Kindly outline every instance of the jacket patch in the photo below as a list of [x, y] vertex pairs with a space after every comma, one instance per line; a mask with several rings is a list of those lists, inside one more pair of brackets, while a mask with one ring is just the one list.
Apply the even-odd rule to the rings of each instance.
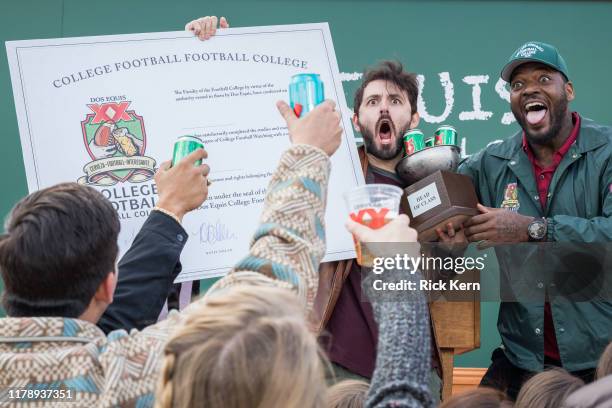
[[512, 211], [517, 212], [520, 207], [520, 204], [518, 198], [517, 182], [513, 183], [509, 183], [506, 187], [504, 194], [504, 199], [500, 207], [500, 208], [505, 209]]

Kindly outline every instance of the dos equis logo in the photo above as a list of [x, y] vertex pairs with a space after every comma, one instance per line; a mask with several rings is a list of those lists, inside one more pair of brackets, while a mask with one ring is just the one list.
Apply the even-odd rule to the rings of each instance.
[[131, 101], [116, 102], [87, 105], [92, 112], [87, 114], [81, 125], [85, 148], [93, 161], [84, 166], [85, 175], [77, 180], [81, 184], [104, 186], [111, 186], [121, 182], [128, 182], [137, 183], [149, 180], [153, 177], [156, 163], [153, 158], [145, 156], [147, 141], [143, 117], [136, 114], [134, 110], [128, 110]]

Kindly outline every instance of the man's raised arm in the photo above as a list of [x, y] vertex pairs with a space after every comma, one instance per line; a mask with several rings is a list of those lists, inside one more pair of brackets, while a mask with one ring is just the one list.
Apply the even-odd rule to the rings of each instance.
[[182, 218], [188, 212], [200, 206], [206, 199], [208, 190], [206, 178], [210, 170], [209, 165], [194, 166], [196, 161], [207, 157], [207, 153], [202, 148], [186, 157], [174, 167], [170, 168], [170, 162], [163, 162], [155, 176], [160, 201], [151, 213], [130, 247], [119, 263], [118, 268], [118, 282], [113, 301], [98, 322], [98, 326], [106, 333], [119, 329], [131, 330], [135, 328], [140, 330], [154, 323], [158, 317], [174, 280], [181, 270], [180, 255], [187, 240], [188, 235], [181, 225]]

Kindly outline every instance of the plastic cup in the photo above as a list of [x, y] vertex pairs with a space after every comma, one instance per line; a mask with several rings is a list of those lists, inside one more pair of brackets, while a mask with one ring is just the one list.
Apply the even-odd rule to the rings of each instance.
[[[344, 197], [349, 213], [349, 217], [354, 221], [373, 229], [377, 229], [382, 227], [398, 216], [399, 213], [400, 203], [403, 192], [399, 187], [385, 184], [368, 184], [344, 193]], [[362, 245], [353, 235], [354, 244], [357, 256], [358, 265], [367, 266], [372, 266], [374, 256], [368, 251], [367, 246]]]

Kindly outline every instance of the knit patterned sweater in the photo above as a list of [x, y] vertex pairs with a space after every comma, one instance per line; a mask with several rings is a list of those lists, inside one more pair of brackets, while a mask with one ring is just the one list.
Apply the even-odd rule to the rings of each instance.
[[[0, 406], [33, 407], [52, 407], [63, 406], [62, 399], [51, 400], [33, 399], [29, 401], [16, 399], [9, 394], [10, 389], [71, 390], [72, 402], [64, 406], [72, 407], [135, 407], [142, 408], [152, 406], [164, 346], [171, 331], [181, 322], [182, 314], [173, 311], [165, 320], [140, 331], [114, 331], [107, 336], [94, 324], [77, 319], [57, 317], [25, 318], [0, 318]], [[251, 243], [249, 254], [225, 277], [216, 284], [208, 293], [217, 293], [231, 286], [244, 284], [280, 286], [295, 291], [309, 311], [312, 306], [318, 284], [317, 269], [325, 251], [324, 219], [326, 194], [331, 161], [324, 152], [311, 146], [294, 145], [284, 153], [269, 185], [260, 224]]]
[[[379, 328], [376, 364], [365, 406], [369, 408], [427, 408], [433, 406], [428, 386], [430, 373], [431, 349], [428, 306], [424, 294], [419, 290], [400, 292], [378, 292], [373, 289], [373, 281], [381, 277], [368, 273], [362, 284], [362, 288], [372, 303], [374, 316]], [[397, 270], [389, 270], [383, 274], [385, 282], [399, 282], [406, 280], [418, 283], [421, 278], [420, 271], [413, 274]]]

